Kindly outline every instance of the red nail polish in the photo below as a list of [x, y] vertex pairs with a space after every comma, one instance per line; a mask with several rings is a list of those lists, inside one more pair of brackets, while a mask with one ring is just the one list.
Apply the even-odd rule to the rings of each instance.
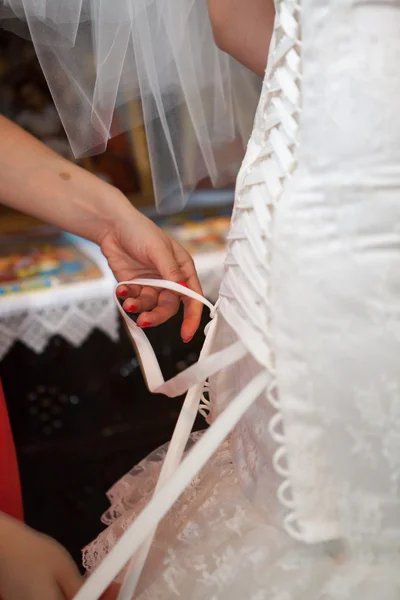
[[184, 342], [185, 343], [189, 343], [193, 338], [193, 336], [192, 336], [188, 338], [182, 338]]
[[149, 322], [143, 322], [142, 324], [138, 325], [140, 328], [145, 328], [150, 327], [153, 325]]
[[122, 290], [118, 292], [118, 295], [122, 297], [123, 297], [127, 296], [127, 292], [126, 290]]
[[132, 305], [131, 305], [127, 307], [126, 310], [128, 312], [136, 312], [136, 306]]
[[184, 282], [179, 282], [179, 284], [187, 288], [188, 288], [188, 285]]

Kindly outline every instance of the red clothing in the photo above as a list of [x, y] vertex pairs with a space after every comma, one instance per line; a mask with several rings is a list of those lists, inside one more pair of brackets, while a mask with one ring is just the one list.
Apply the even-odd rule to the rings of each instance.
[[15, 518], [22, 520], [23, 516], [22, 500], [17, 459], [8, 414], [7, 408], [1, 382], [0, 383], [0, 511], [6, 513]]

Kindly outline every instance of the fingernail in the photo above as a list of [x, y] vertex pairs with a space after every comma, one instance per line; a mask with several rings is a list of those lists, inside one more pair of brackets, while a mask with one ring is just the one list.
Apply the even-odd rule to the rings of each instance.
[[118, 291], [118, 295], [122, 297], [128, 296], [127, 295], [127, 291], [125, 290], [120, 290], [122, 291]]
[[141, 328], [145, 328], [150, 327], [153, 325], [149, 322], [143, 322], [143, 323], [139, 325], [139, 324], [137, 325]]
[[188, 285], [184, 282], [179, 282], [179, 284], [187, 288], [188, 288]]
[[193, 338], [193, 336], [186, 338], [182, 338], [184, 343], [189, 343]]
[[128, 312], [136, 312], [136, 307], [135, 305], [131, 305], [126, 308], [127, 313]]

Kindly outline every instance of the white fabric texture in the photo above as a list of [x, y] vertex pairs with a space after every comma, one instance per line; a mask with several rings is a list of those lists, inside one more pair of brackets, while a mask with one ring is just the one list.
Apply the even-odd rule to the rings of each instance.
[[[104, 151], [109, 137], [139, 125], [136, 114], [142, 112], [151, 164], [156, 202], [161, 212], [171, 212], [181, 209], [191, 191], [200, 180], [209, 177], [216, 186], [230, 183], [236, 176], [245, 143], [250, 133], [259, 94], [261, 81], [215, 46], [205, 0], [0, 0], [0, 26], [29, 36], [32, 40], [75, 157]], [[139, 99], [142, 103], [139, 112], [131, 103]]]
[[[400, 5], [383, 1], [330, 0], [281, 0], [278, 4], [274, 41], [252, 136], [238, 181], [225, 272], [206, 355], [231, 349], [238, 341], [246, 348], [246, 355], [209, 379], [211, 425], [161, 488], [153, 495], [164, 450], [152, 455], [114, 486], [111, 493], [112, 506], [104, 518], [108, 528], [84, 552], [84, 565], [104, 582], [118, 564], [115, 551], [130, 534], [132, 554], [161, 521], [135, 596], [141, 600], [184, 598], [222, 600], [393, 600], [400, 595], [399, 545], [400, 505], [399, 489], [400, 391], [399, 348], [400, 206], [400, 118], [397, 105], [400, 89], [397, 67], [400, 56]], [[221, 433], [243, 393], [247, 411], [206, 465], [196, 453]], [[189, 471], [196, 476], [170, 511], [172, 489]], [[261, 390], [246, 393], [249, 383], [260, 381]], [[89, 600], [95, 587], [88, 586], [79, 597]]]

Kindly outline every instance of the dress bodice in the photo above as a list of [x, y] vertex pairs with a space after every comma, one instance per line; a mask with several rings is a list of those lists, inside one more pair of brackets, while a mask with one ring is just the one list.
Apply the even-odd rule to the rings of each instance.
[[[248, 497], [269, 517], [281, 513], [290, 532], [311, 543], [343, 536], [397, 538], [398, 528], [399, 481], [394, 446], [400, 438], [400, 382], [396, 360], [400, 330], [398, 299], [400, 264], [400, 120], [396, 99], [400, 94], [400, 81], [396, 69], [400, 55], [400, 10], [396, 2], [343, 0], [303, 0], [301, 6], [289, 1], [277, 3], [277, 19], [272, 50], [252, 135], [238, 181], [224, 279], [221, 289], [219, 345], [231, 337], [244, 335], [241, 325], [223, 318], [226, 302], [245, 319], [250, 353], [240, 363], [213, 378], [213, 418], [258, 369], [270, 366], [272, 392], [259, 398], [236, 427], [231, 440], [233, 458], [239, 478]], [[258, 349], [250, 347], [259, 331], [263, 331], [264, 365]]]
[[[280, 68], [286, 57], [292, 67], [289, 76], [293, 85], [297, 88], [296, 61], [298, 57], [297, 28], [283, 29], [277, 19], [269, 60], [252, 133], [237, 181], [235, 198], [224, 275], [220, 291], [218, 320], [213, 350], [224, 348], [239, 338], [243, 340], [249, 351], [240, 361], [210, 378], [211, 409], [210, 418], [211, 422], [224, 410], [231, 400], [258, 373], [266, 368], [271, 372], [269, 389], [262, 393], [238, 424], [231, 436], [231, 451], [238, 478], [247, 497], [270, 522], [278, 523], [282, 516], [291, 522], [293, 513], [278, 500], [278, 496], [284, 494], [288, 485], [286, 476], [276, 463], [282, 458], [284, 451], [280, 429], [282, 415], [277, 407], [277, 392], [275, 378], [275, 359], [271, 335], [270, 310], [270, 274], [272, 251], [272, 227], [275, 205], [283, 190], [287, 172], [291, 164], [295, 131], [285, 132], [281, 124], [282, 110], [295, 123], [296, 108], [282, 88]], [[291, 7], [288, 13], [295, 23], [296, 10]]]

